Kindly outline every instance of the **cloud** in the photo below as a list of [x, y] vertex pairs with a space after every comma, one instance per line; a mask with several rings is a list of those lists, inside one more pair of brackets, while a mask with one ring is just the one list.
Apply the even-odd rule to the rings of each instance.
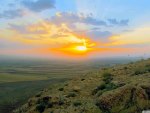
[[119, 21], [118, 20], [114, 18], [115, 19], [108, 19], [108, 22], [113, 25], [123, 26], [127, 26], [129, 22], [129, 20], [128, 19], [124, 19]]
[[[7, 24], [9, 25], [9, 29], [12, 30], [13, 30], [21, 34], [44, 34], [47, 32], [45, 30], [37, 27], [37, 26], [33, 24], [34, 25], [29, 26], [25, 25], [27, 26], [23, 25], [25, 26], [12, 24]], [[31, 28], [31, 26], [32, 26], [32, 27]]]
[[0, 18], [9, 19], [13, 19], [19, 17], [21, 17], [25, 15], [25, 12], [21, 9], [16, 9], [12, 10], [5, 10], [1, 13], [0, 14]]
[[102, 20], [98, 20], [92, 17], [92, 15], [77, 14], [76, 13], [66, 12], [58, 12], [60, 13], [56, 13], [56, 15], [51, 18], [50, 21], [56, 24], [67, 23], [67, 24], [82, 23], [90, 25], [99, 26], [107, 26], [107, 23], [106, 22]]
[[67, 26], [69, 26], [72, 30], [77, 31], [86, 31], [87, 29], [92, 30], [93, 28], [97, 28], [94, 30], [101, 28], [101, 27], [108, 28], [111, 26], [113, 27], [118, 26], [124, 26], [128, 25], [129, 20], [127, 20], [123, 19], [119, 21], [120, 20], [114, 19], [108, 19], [108, 21], [106, 20], [102, 20], [94, 18], [92, 14], [84, 15], [86, 14], [80, 13], [64, 12], [57, 12], [56, 15], [52, 16], [48, 21], [53, 23], [57, 25], [59, 25], [63, 23], [67, 24]]
[[[11, 34], [11, 38], [12, 36], [14, 41], [15, 40], [18, 42], [26, 43], [31, 44], [35, 44], [41, 46], [39, 45], [50, 46], [55, 46], [63, 44], [76, 43], [80, 43], [82, 41], [78, 36], [78, 35], [71, 30], [66, 24], [56, 25], [52, 23], [43, 21], [35, 24], [25, 25], [27, 26], [21, 25], [17, 25], [9, 24], [9, 30], [5, 31], [9, 34]], [[7, 35], [2, 33], [1, 36], [2, 37], [9, 39], [10, 39], [10, 35]]]
[[126, 32], [119, 35], [110, 37], [110, 43], [108, 45], [114, 46], [127, 45], [132, 45], [136, 44], [137, 45], [142, 44], [146, 45], [144, 44], [150, 44], [150, 35], [149, 30], [150, 32], [150, 27], [140, 27], [135, 29], [131, 32]]
[[[111, 41], [114, 40], [108, 37], [112, 37], [113, 33], [114, 32], [109, 31], [109, 26], [108, 21], [99, 20], [94, 18], [93, 18], [92, 14], [89, 15], [65, 12], [61, 12], [63, 13], [56, 13], [56, 15], [51, 17], [50, 19], [45, 20], [41, 20], [32, 24], [27, 24], [19, 25], [19, 23], [17, 24], [9, 24], [8, 23], [9, 27], [7, 34], [3, 35], [3, 37], [13, 37], [15, 41], [20, 41], [24, 43], [38, 44], [45, 45], [49, 45], [51, 46], [55, 45], [66, 44], [70, 43], [77, 42], [81, 41], [81, 35], [85, 34], [85, 38], [87, 36], [90, 38], [88, 39], [94, 40], [105, 43], [109, 42], [110, 39]], [[122, 20], [121, 21], [117, 21], [115, 18], [114, 24], [117, 25], [121, 25], [126, 22]], [[103, 30], [101, 29], [104, 28]]]
[[24, 6], [32, 11], [36, 12], [40, 12], [44, 10], [49, 9], [55, 8], [55, 0], [39, 0], [35, 1], [29, 0], [31, 1], [27, 0], [23, 0], [22, 3]]
[[109, 37], [111, 37], [113, 34], [109, 31], [105, 31], [95, 30], [93, 31], [94, 30], [90, 31], [86, 34], [93, 39], [94, 39], [98, 41], [104, 41], [104, 42], [108, 41]]
[[19, 42], [14, 41], [10, 40], [12, 41], [6, 39], [2, 39], [1, 37], [0, 42], [0, 48], [3, 49], [11, 49], [9, 48], [13, 49], [17, 49], [20, 48], [18, 49], [25, 48], [31, 48], [32, 46], [27, 45], [19, 43]]

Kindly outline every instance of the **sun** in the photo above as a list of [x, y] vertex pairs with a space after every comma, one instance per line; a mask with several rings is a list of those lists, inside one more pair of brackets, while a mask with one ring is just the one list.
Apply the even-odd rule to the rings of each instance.
[[87, 51], [87, 47], [85, 46], [76, 46], [75, 50], [76, 49], [78, 51], [84, 51], [82, 52]]
[[81, 39], [76, 42], [63, 45], [57, 48], [51, 48], [51, 51], [59, 55], [62, 55], [72, 57], [81, 57], [79, 56], [83, 57], [84, 55], [84, 57], [88, 56], [91, 52], [95, 50], [94, 47], [96, 44], [97, 43], [93, 42], [87, 38], [87, 39], [85, 38], [83, 38]]

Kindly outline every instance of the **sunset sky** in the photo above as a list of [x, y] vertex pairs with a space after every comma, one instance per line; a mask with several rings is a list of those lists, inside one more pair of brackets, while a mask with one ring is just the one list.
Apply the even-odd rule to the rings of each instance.
[[130, 55], [137, 56], [146, 55], [150, 55], [150, 4], [150, 0], [0, 0], [0, 55], [15, 55], [34, 56], [57, 57], [66, 57], [89, 56], [119, 56], [123, 55], [125, 56]]

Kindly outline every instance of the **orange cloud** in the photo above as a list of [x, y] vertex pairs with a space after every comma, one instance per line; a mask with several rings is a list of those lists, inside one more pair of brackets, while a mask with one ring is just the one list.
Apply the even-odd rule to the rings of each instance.
[[110, 43], [105, 44], [108, 46], [111, 46], [121, 45], [136, 44], [150, 44], [150, 27], [142, 27], [140, 28], [136, 28], [134, 31], [128, 32], [123, 33], [119, 35], [110, 37]]
[[[6, 38], [12, 40], [23, 43], [38, 45], [46, 45], [52, 47], [54, 46], [67, 44], [72, 43], [81, 43], [82, 41], [79, 35], [75, 34], [71, 29], [70, 30], [66, 24], [62, 24], [59, 26], [56, 25], [48, 22], [39, 22], [41, 23], [34, 24], [27, 26], [25, 26], [24, 31], [20, 31], [20, 29], [13, 28], [9, 29], [3, 31], [0, 37]], [[24, 32], [26, 33], [21, 33]]]
[[94, 54], [98, 54], [104, 53], [102, 54], [110, 53], [108, 54], [118, 53], [116, 54], [123, 53], [127, 53], [133, 51], [134, 47], [133, 49], [129, 48], [120, 48], [119, 46], [123, 45], [134, 44], [149, 44], [150, 42], [150, 32], [149, 34], [150, 28], [148, 27], [144, 27], [135, 29], [134, 31], [130, 32], [123, 33], [117, 36], [110, 37], [108, 42], [104, 43], [96, 42], [91, 39], [94, 37], [90, 37], [90, 38], [74, 32], [64, 23], [60, 25], [56, 25], [52, 23], [44, 21], [39, 21], [41, 22], [30, 25], [24, 26], [23, 25], [25, 32], [21, 31], [21, 30], [16, 28], [6, 29], [1, 31], [0, 38], [3, 38], [12, 41], [34, 46], [34, 45], [38, 48], [28, 49], [16, 50], [12, 53], [16, 53], [41, 54], [48, 54], [46, 55], [52, 54], [58, 56], [70, 57], [84, 56], [88, 56]]

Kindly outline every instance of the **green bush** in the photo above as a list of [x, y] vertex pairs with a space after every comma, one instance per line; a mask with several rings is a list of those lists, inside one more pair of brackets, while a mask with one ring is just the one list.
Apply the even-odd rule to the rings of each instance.
[[37, 104], [36, 110], [40, 112], [41, 113], [42, 113], [47, 106], [49, 106], [49, 100], [52, 98], [50, 96], [46, 96], [44, 97], [43, 97], [39, 99], [38, 100], [36, 104]]
[[146, 73], [146, 70], [144, 69], [137, 69], [139, 70], [135, 70], [134, 75], [138, 75]]
[[64, 88], [60, 88], [57, 90], [62, 91], [64, 90]]
[[92, 95], [94, 95], [100, 90], [104, 90], [106, 88], [106, 84], [104, 83], [98, 86], [92, 91]]
[[146, 64], [145, 67], [150, 67], [150, 64]]
[[148, 68], [147, 71], [150, 72], [150, 68]]
[[76, 93], [72, 92], [71, 92], [65, 97], [75, 97], [76, 95]]
[[86, 79], [81, 79], [81, 81], [84, 81]]
[[60, 95], [59, 98], [58, 105], [63, 105], [65, 100], [64, 101], [64, 97]]
[[102, 77], [103, 75], [103, 80], [106, 84], [111, 82], [113, 78], [111, 73], [106, 72], [104, 73], [103, 73]]
[[98, 91], [96, 95], [99, 97], [100, 96], [104, 93], [104, 90], [100, 90], [102, 91]]
[[109, 83], [105, 84], [107, 83], [100, 84], [102, 85], [96, 87], [92, 92], [92, 95], [98, 94], [96, 95], [99, 96], [103, 94], [103, 92], [115, 89], [119, 87], [121, 87], [115, 84], [110, 82]]
[[83, 104], [79, 101], [75, 101], [74, 103], [73, 101], [73, 105], [76, 107], [81, 105]]
[[45, 103], [41, 103], [36, 106], [36, 110], [41, 113], [44, 112], [46, 106]]
[[38, 93], [34, 96], [36, 97], [40, 97], [42, 95], [41, 91], [40, 93]]
[[108, 83], [110, 84], [106, 84], [105, 88], [106, 86], [106, 90], [110, 90], [115, 89], [118, 87], [117, 85], [113, 83]]
[[125, 66], [124, 69], [125, 70], [127, 70], [129, 68]]
[[147, 72], [150, 72], [150, 64], [146, 64], [145, 69], [146, 67]]

